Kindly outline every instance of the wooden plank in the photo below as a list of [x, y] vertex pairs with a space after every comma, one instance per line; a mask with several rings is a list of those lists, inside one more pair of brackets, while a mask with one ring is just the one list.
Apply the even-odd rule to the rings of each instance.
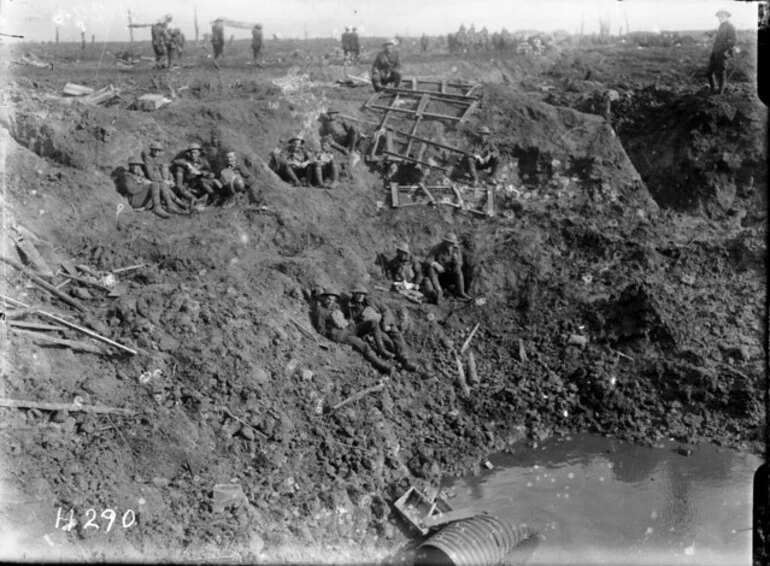
[[391, 197], [391, 204], [393, 208], [397, 208], [400, 206], [399, 193], [398, 194], [399, 186], [395, 183], [390, 183]]
[[436, 142], [427, 138], [422, 137], [411, 134], [398, 130], [392, 128], [388, 128], [389, 130], [394, 132], [396, 135], [400, 135], [425, 143], [439, 147], [445, 149], [466, 155], [472, 155], [472, 153], [450, 146]]
[[[421, 121], [422, 116], [418, 113], [412, 127], [411, 133], [408, 137], [407, 146], [404, 153], [407, 155], [410, 155], [412, 144], [414, 140], [414, 136], [419, 125]], [[419, 107], [418, 110], [419, 113]]]
[[364, 106], [367, 107], [371, 106], [373, 104], [377, 101], [380, 96], [381, 92], [375, 92], [367, 101]]
[[475, 111], [478, 106], [478, 101], [474, 101], [467, 109], [463, 114], [460, 119], [461, 124], [462, 123], [468, 120], [471, 114]]
[[482, 513], [474, 508], [469, 508], [433, 515], [423, 519], [423, 523], [426, 527], [430, 528], [442, 525], [447, 523], [472, 518]]
[[386, 150], [383, 150], [383, 154], [399, 159], [420, 164], [436, 169], [448, 172], [451, 172], [451, 170], [447, 168], [424, 161], [390, 151]]
[[446, 102], [454, 102], [470, 104], [476, 100], [475, 98], [459, 94], [435, 92], [423, 90], [413, 90], [391, 87], [386, 87], [385, 92], [391, 94], [401, 94], [405, 96], [410, 96], [415, 97], [427, 95], [434, 99]]
[[447, 83], [446, 81], [442, 81], [440, 85], [440, 93], [445, 94], [446, 94], [447, 90]]
[[490, 184], [487, 188], [487, 195], [486, 212], [489, 216], [493, 216], [495, 212], [494, 209], [494, 205], [495, 187]]

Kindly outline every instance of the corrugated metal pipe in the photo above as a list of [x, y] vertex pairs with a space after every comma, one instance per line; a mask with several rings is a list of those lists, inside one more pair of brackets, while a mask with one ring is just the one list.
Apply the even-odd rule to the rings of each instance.
[[420, 545], [415, 553], [414, 566], [496, 566], [502, 563], [513, 549], [522, 542], [536, 534], [530, 527], [488, 515], [479, 515], [472, 518], [451, 523]]

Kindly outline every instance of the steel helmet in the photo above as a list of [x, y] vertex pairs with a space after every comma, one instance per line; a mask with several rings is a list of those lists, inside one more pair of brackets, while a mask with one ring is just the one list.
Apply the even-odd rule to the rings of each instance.
[[322, 298], [324, 296], [332, 296], [338, 298], [339, 298], [339, 294], [335, 289], [329, 288], [324, 288], [321, 294]]
[[300, 133], [295, 136], [291, 137], [289, 140], [290, 143], [296, 140], [297, 141], [298, 141], [302, 144], [306, 143], [305, 142], [303, 134]]
[[169, 13], [165, 14], [164, 18], [166, 21], [170, 21], [173, 20], [173, 16]]
[[454, 233], [448, 233], [444, 238], [444, 242], [450, 243], [455, 245], [459, 245], [459, 240], [456, 234]]
[[361, 294], [368, 295], [369, 293], [368, 289], [362, 284], [355, 285], [351, 292], [353, 294]]
[[202, 149], [200, 144], [196, 142], [192, 142], [188, 148], [188, 151], [196, 150], [200, 150]]
[[139, 156], [133, 156], [128, 160], [128, 164], [131, 165], [142, 165], [144, 164], [142, 158]]
[[158, 150], [162, 150], [164, 149], [162, 145], [158, 142], [155, 141], [151, 143], [149, 147], [152, 151], [154, 149]]
[[395, 45], [396, 41], [392, 39], [387, 39], [389, 40], [384, 41], [382, 45], [384, 46], [391, 45]]
[[398, 251], [402, 251], [408, 254], [411, 253], [410, 250], [409, 245], [405, 242], [399, 242], [396, 246], [396, 250]]

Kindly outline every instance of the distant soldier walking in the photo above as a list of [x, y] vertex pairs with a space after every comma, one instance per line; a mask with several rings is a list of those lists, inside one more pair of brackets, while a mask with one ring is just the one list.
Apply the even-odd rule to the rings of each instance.
[[354, 62], [358, 61], [360, 54], [360, 41], [358, 32], [356, 27], [352, 27], [349, 38], [349, 46], [351, 57]]
[[726, 77], [726, 62], [733, 54], [733, 50], [737, 41], [737, 35], [735, 27], [729, 20], [731, 14], [725, 10], [720, 10], [715, 14], [719, 20], [720, 24], [718, 28], [707, 71], [708, 80], [712, 94], [724, 92]]
[[424, 33], [423, 33], [420, 39], [420, 44], [422, 53], [427, 53], [429, 45], [429, 40], [428, 36]]
[[163, 19], [154, 24], [151, 29], [152, 44], [155, 56], [157, 68], [164, 68], [171, 65], [167, 62], [168, 50], [168, 45], [170, 38], [170, 26], [173, 19], [172, 14], [166, 14]]
[[401, 82], [400, 61], [398, 53], [394, 51], [395, 40], [388, 40], [383, 43], [384, 49], [376, 57], [372, 65], [371, 72], [371, 81], [375, 91], [379, 93], [385, 85], [392, 83], [394, 87], [398, 88]]
[[254, 64], [258, 59], [260, 53], [263, 47], [263, 37], [262, 24], [256, 23], [251, 32], [252, 38], [251, 48], [252, 48]]
[[225, 43], [224, 30], [224, 26], [222, 18], [218, 18], [213, 22], [212, 29], [212, 36], [211, 41], [214, 54], [214, 61], [216, 62], [218, 58], [222, 56]]

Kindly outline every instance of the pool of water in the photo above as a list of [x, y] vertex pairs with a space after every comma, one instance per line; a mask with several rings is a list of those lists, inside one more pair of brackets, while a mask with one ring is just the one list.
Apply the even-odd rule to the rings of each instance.
[[493, 468], [476, 475], [450, 480], [445, 485], [454, 509], [472, 507], [531, 525], [540, 532], [540, 542], [527, 557], [527, 564], [751, 564], [752, 476], [762, 461], [758, 457], [710, 446], [696, 446], [688, 457], [679, 453], [674, 442], [664, 448], [647, 448], [591, 435], [579, 435], [565, 441], [548, 441], [535, 448], [493, 456], [489, 460]]

